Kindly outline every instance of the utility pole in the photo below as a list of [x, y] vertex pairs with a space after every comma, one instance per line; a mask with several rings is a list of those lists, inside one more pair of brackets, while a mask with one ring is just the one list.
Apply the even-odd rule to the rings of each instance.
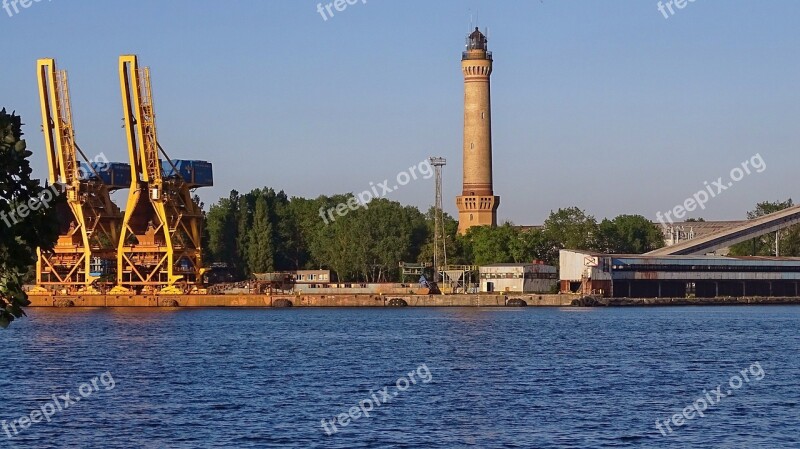
[[435, 171], [435, 194], [434, 219], [435, 223], [434, 238], [434, 259], [433, 263], [434, 273], [434, 281], [438, 283], [440, 279], [439, 271], [440, 269], [440, 257], [443, 261], [443, 265], [447, 266], [446, 245], [446, 233], [444, 229], [443, 214], [442, 187], [442, 169], [446, 164], [446, 159], [441, 157], [430, 157], [429, 160]]
[[775, 255], [776, 257], [780, 257], [779, 252], [779, 232], [781, 231], [776, 231], [775, 238], [776, 238], [775, 247]]

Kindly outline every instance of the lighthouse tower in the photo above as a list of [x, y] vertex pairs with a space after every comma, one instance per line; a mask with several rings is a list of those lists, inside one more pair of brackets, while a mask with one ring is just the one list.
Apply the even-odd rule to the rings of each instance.
[[463, 186], [462, 195], [457, 197], [456, 201], [459, 212], [459, 234], [464, 234], [472, 226], [497, 226], [497, 209], [501, 198], [493, 193], [490, 82], [493, 60], [487, 45], [487, 37], [476, 28], [467, 38], [466, 50], [462, 54], [462, 69], [465, 83], [464, 88]]

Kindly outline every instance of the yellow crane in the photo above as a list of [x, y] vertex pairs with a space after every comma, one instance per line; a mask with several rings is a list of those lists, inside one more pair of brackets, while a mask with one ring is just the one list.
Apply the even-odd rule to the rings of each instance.
[[[62, 202], [57, 204], [60, 229], [58, 241], [52, 251], [37, 250], [37, 287], [32, 293], [60, 292], [65, 293], [100, 294], [96, 281], [107, 279], [113, 281], [116, 264], [116, 250], [122, 218], [120, 210], [111, 200], [110, 193], [114, 189], [125, 188], [129, 185], [127, 164], [109, 163], [104, 157], [102, 162], [90, 161], [76, 143], [67, 75], [66, 71], [57, 71], [54, 58], [38, 59], [37, 70], [43, 128], [49, 171], [49, 183], [66, 196], [66, 205]], [[79, 159], [79, 155], [84, 159], [85, 165]]]
[[178, 294], [195, 292], [203, 274], [201, 248], [202, 212], [191, 196], [191, 188], [211, 185], [211, 164], [203, 161], [172, 161], [158, 142], [149, 67], [139, 68], [137, 55], [124, 55], [119, 57], [119, 70], [125, 129], [131, 169], [131, 182], [117, 254], [117, 285], [112, 293], [147, 293]]

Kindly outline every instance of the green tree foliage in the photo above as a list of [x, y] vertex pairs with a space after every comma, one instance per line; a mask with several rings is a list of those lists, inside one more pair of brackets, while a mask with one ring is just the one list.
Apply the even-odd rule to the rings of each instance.
[[[377, 199], [370, 202], [367, 208], [344, 209], [340, 216], [336, 208], [354, 201], [353, 195], [321, 196], [315, 199], [297, 198], [288, 199], [284, 193], [265, 188], [241, 195], [234, 191], [211, 207], [208, 214], [209, 246], [210, 259], [238, 268], [241, 277], [257, 272], [320, 268], [332, 270], [341, 281], [370, 282], [398, 281], [400, 277], [398, 262], [433, 262], [434, 208], [423, 214], [415, 207], [404, 206], [388, 199]], [[448, 265], [483, 265], [497, 263], [529, 263], [540, 260], [552, 265], [558, 265], [559, 250], [564, 248], [633, 253], [645, 252], [663, 246], [663, 238], [658, 228], [641, 216], [621, 216], [598, 225], [594, 218], [574, 207], [552, 212], [542, 228], [519, 228], [509, 222], [497, 227], [472, 227], [465, 236], [457, 235], [458, 221], [444, 213], [444, 226]]]
[[537, 260], [541, 260], [551, 264], [557, 264], [558, 253], [555, 249], [558, 245], [547, 237], [544, 231], [539, 229], [523, 229], [514, 226], [509, 222], [495, 228], [487, 227], [474, 227], [469, 229], [464, 239], [467, 249], [467, 253], [473, 265], [483, 265], [499, 263], [530, 263]]
[[[445, 240], [445, 248], [447, 252], [447, 263], [451, 265], [469, 265], [473, 263], [472, 259], [465, 252], [465, 245], [467, 242], [457, 234], [458, 228], [458, 221], [448, 214], [443, 212], [443, 225]], [[432, 205], [425, 215], [425, 219], [428, 237], [419, 252], [417, 262], [422, 263], [431, 263], [434, 257], [434, 241], [433, 241], [435, 230], [435, 209]]]
[[[227, 263], [231, 267], [237, 267], [236, 273], [243, 277], [253, 273], [311, 268], [326, 268], [335, 272], [340, 279], [369, 282], [395, 281], [399, 278], [398, 262], [417, 260], [430, 238], [426, 217], [417, 209], [384, 199], [372, 200], [367, 208], [347, 209], [343, 217], [335, 212], [337, 205], [347, 203], [353, 195], [322, 196], [316, 199], [288, 198], [284, 193], [265, 188], [242, 195], [234, 192], [211, 207], [208, 216], [209, 245], [208, 249], [210, 260]], [[333, 207], [333, 218], [323, 216]], [[457, 223], [452, 227], [454, 235]]]
[[592, 250], [596, 249], [596, 244], [598, 237], [598, 225], [594, 217], [585, 213], [584, 211], [576, 207], [570, 207], [551, 212], [550, 216], [545, 220], [543, 230], [548, 240], [554, 242], [556, 249]]
[[248, 271], [258, 273], [272, 272], [275, 266], [274, 259], [276, 254], [273, 244], [273, 230], [268, 203], [266, 196], [262, 193], [254, 199], [254, 210], [252, 216], [252, 223], [248, 230], [248, 245], [246, 249]]
[[508, 262], [517, 262], [512, 259], [512, 248], [519, 237], [520, 232], [509, 223], [506, 223], [501, 226], [495, 228], [483, 226], [473, 227], [467, 231], [466, 238], [469, 241], [470, 251], [474, 265], [484, 265]]
[[206, 261], [226, 263], [237, 272], [241, 272], [241, 267], [238, 267], [238, 251], [237, 238], [239, 194], [234, 189], [231, 193], [229, 198], [222, 198], [218, 203], [211, 206], [206, 216], [205, 229], [208, 234], [207, 243], [204, 247], [206, 251]]
[[17, 207], [35, 202], [43, 190], [38, 181], [31, 179], [31, 171], [28, 158], [33, 154], [26, 149], [26, 144], [22, 137], [20, 117], [3, 109], [0, 113], [0, 190], [0, 215], [3, 219], [0, 223], [0, 327], [6, 328], [14, 319], [25, 315], [22, 307], [30, 304], [22, 288], [22, 278], [34, 262], [36, 248], [52, 249], [58, 234], [57, 219], [53, 202], [49, 208], [40, 208], [36, 211], [28, 209], [26, 213], [19, 213]]
[[[732, 246], [730, 249], [730, 254], [736, 256], [775, 256], [775, 245], [776, 233], [770, 233]], [[778, 232], [779, 246], [779, 252], [781, 256], [794, 257], [800, 256], [800, 225], [795, 225]], [[751, 220], [766, 215], [794, 206], [792, 199], [787, 199], [786, 201], [766, 202], [762, 202], [757, 204], [755, 209], [747, 212], [747, 219]]]
[[621, 215], [611, 220], [605, 219], [598, 225], [598, 236], [595, 248], [601, 252], [623, 254], [640, 254], [664, 247], [664, 235], [657, 225], [640, 215]]
[[518, 260], [525, 261], [533, 261], [540, 260], [550, 265], [559, 266], [558, 259], [559, 255], [556, 242], [552, 241], [544, 231], [540, 229], [531, 229], [522, 233], [522, 237], [524, 241], [524, 248], [527, 258], [521, 257], [517, 257]]
[[[328, 266], [336, 272], [340, 279], [357, 279], [369, 282], [379, 282], [399, 279], [398, 261], [416, 260], [429, 235], [425, 218], [416, 208], [403, 206], [399, 203], [383, 199], [378, 199], [370, 202], [367, 209], [361, 208], [349, 212], [326, 226], [317, 215], [317, 226], [322, 226], [311, 235], [313, 260], [320, 266]], [[324, 204], [346, 203], [348, 197], [323, 199]]]

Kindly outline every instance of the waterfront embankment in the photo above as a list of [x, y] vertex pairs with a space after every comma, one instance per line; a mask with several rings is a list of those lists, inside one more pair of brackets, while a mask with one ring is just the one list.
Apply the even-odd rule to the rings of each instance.
[[366, 294], [308, 295], [242, 295], [58, 295], [30, 295], [31, 307], [406, 307], [504, 307], [510, 305], [560, 307], [573, 305], [580, 295], [560, 294], [519, 294], [497, 295], [476, 294], [456, 295], [370, 295]]

